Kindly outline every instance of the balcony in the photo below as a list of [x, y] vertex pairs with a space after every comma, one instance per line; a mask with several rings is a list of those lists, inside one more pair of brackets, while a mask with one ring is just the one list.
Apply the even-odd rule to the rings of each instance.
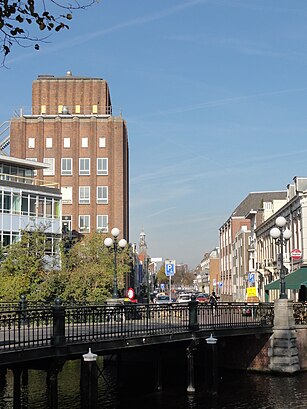
[[44, 180], [40, 180], [32, 177], [24, 177], [22, 176], [3, 173], [0, 173], [0, 180], [6, 181], [31, 185], [45, 187], [54, 188], [58, 189], [59, 187], [58, 183], [54, 182], [48, 182]]

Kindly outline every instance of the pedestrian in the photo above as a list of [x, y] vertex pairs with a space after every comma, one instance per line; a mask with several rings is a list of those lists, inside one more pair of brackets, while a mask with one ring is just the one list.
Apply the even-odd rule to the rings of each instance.
[[213, 315], [213, 311], [217, 309], [217, 298], [215, 292], [213, 291], [210, 296], [209, 298], [209, 302], [211, 307], [211, 311]]
[[306, 302], [307, 300], [307, 289], [305, 285], [301, 285], [300, 289], [299, 290], [298, 301], [301, 302]]

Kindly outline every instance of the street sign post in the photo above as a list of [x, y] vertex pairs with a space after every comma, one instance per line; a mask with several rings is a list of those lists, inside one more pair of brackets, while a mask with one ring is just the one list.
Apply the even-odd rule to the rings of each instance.
[[173, 276], [175, 274], [176, 266], [175, 260], [165, 260], [165, 275], [168, 276]]
[[302, 256], [302, 251], [298, 249], [293, 249], [291, 252], [291, 256], [292, 260], [300, 260]]
[[176, 264], [175, 260], [165, 260], [165, 275], [169, 277], [169, 299], [170, 303], [172, 299], [171, 296], [171, 278], [175, 273], [176, 268]]
[[250, 283], [254, 283], [255, 281], [255, 273], [248, 273], [248, 280]]

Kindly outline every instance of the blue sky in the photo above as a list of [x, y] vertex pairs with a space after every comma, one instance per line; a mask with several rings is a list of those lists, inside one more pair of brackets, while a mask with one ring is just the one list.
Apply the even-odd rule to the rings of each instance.
[[75, 14], [70, 30], [53, 36], [48, 44], [42, 44], [40, 52], [15, 47], [0, 74], [1, 97], [0, 102], [0, 123], [11, 118], [15, 109], [31, 106], [31, 82], [40, 74], [64, 75], [68, 69], [76, 75], [100, 77], [108, 81], [115, 113], [122, 112], [128, 126], [130, 150], [130, 241], [138, 242], [140, 230], [145, 230], [149, 253], [153, 257], [171, 258], [195, 268], [205, 253], [218, 245], [218, 230], [241, 200], [251, 191], [284, 190], [295, 176], [307, 176], [306, 160], [307, 144], [307, 4], [305, 0], [104, 0], [90, 9]]

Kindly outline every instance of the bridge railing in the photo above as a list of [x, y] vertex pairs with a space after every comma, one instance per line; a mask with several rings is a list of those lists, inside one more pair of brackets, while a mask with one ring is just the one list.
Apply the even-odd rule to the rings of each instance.
[[200, 328], [212, 327], [219, 328], [217, 327], [230, 328], [240, 327], [263, 326], [272, 326], [274, 318], [274, 309], [272, 304], [260, 303], [249, 304], [245, 303], [224, 303], [220, 302], [216, 306], [206, 305], [198, 305], [198, 315], [199, 317], [198, 322]]
[[53, 314], [51, 308], [43, 308], [36, 308], [24, 310], [16, 309], [9, 309], [0, 313], [0, 351], [7, 350], [5, 351], [20, 349], [33, 348], [51, 344], [52, 333]]
[[68, 343], [80, 340], [92, 340], [90, 339], [103, 340], [112, 339], [121, 337], [128, 338], [146, 335], [155, 335], [178, 332], [189, 331], [189, 312], [187, 306], [183, 306], [178, 304], [156, 305], [151, 304], [147, 305], [104, 305], [71, 307], [67, 307], [65, 311], [66, 315], [66, 339]]
[[59, 299], [54, 305], [28, 306], [24, 297], [14, 308], [0, 311], [0, 352], [44, 346], [56, 346], [87, 341], [97, 341], [125, 339], [154, 335], [162, 335], [195, 331], [199, 329], [259, 327], [273, 326], [274, 304], [220, 303], [216, 308], [192, 301], [187, 304], [181, 304], [175, 303], [162, 305], [148, 304], [108, 305], [104, 304], [76, 305], [62, 305]]

